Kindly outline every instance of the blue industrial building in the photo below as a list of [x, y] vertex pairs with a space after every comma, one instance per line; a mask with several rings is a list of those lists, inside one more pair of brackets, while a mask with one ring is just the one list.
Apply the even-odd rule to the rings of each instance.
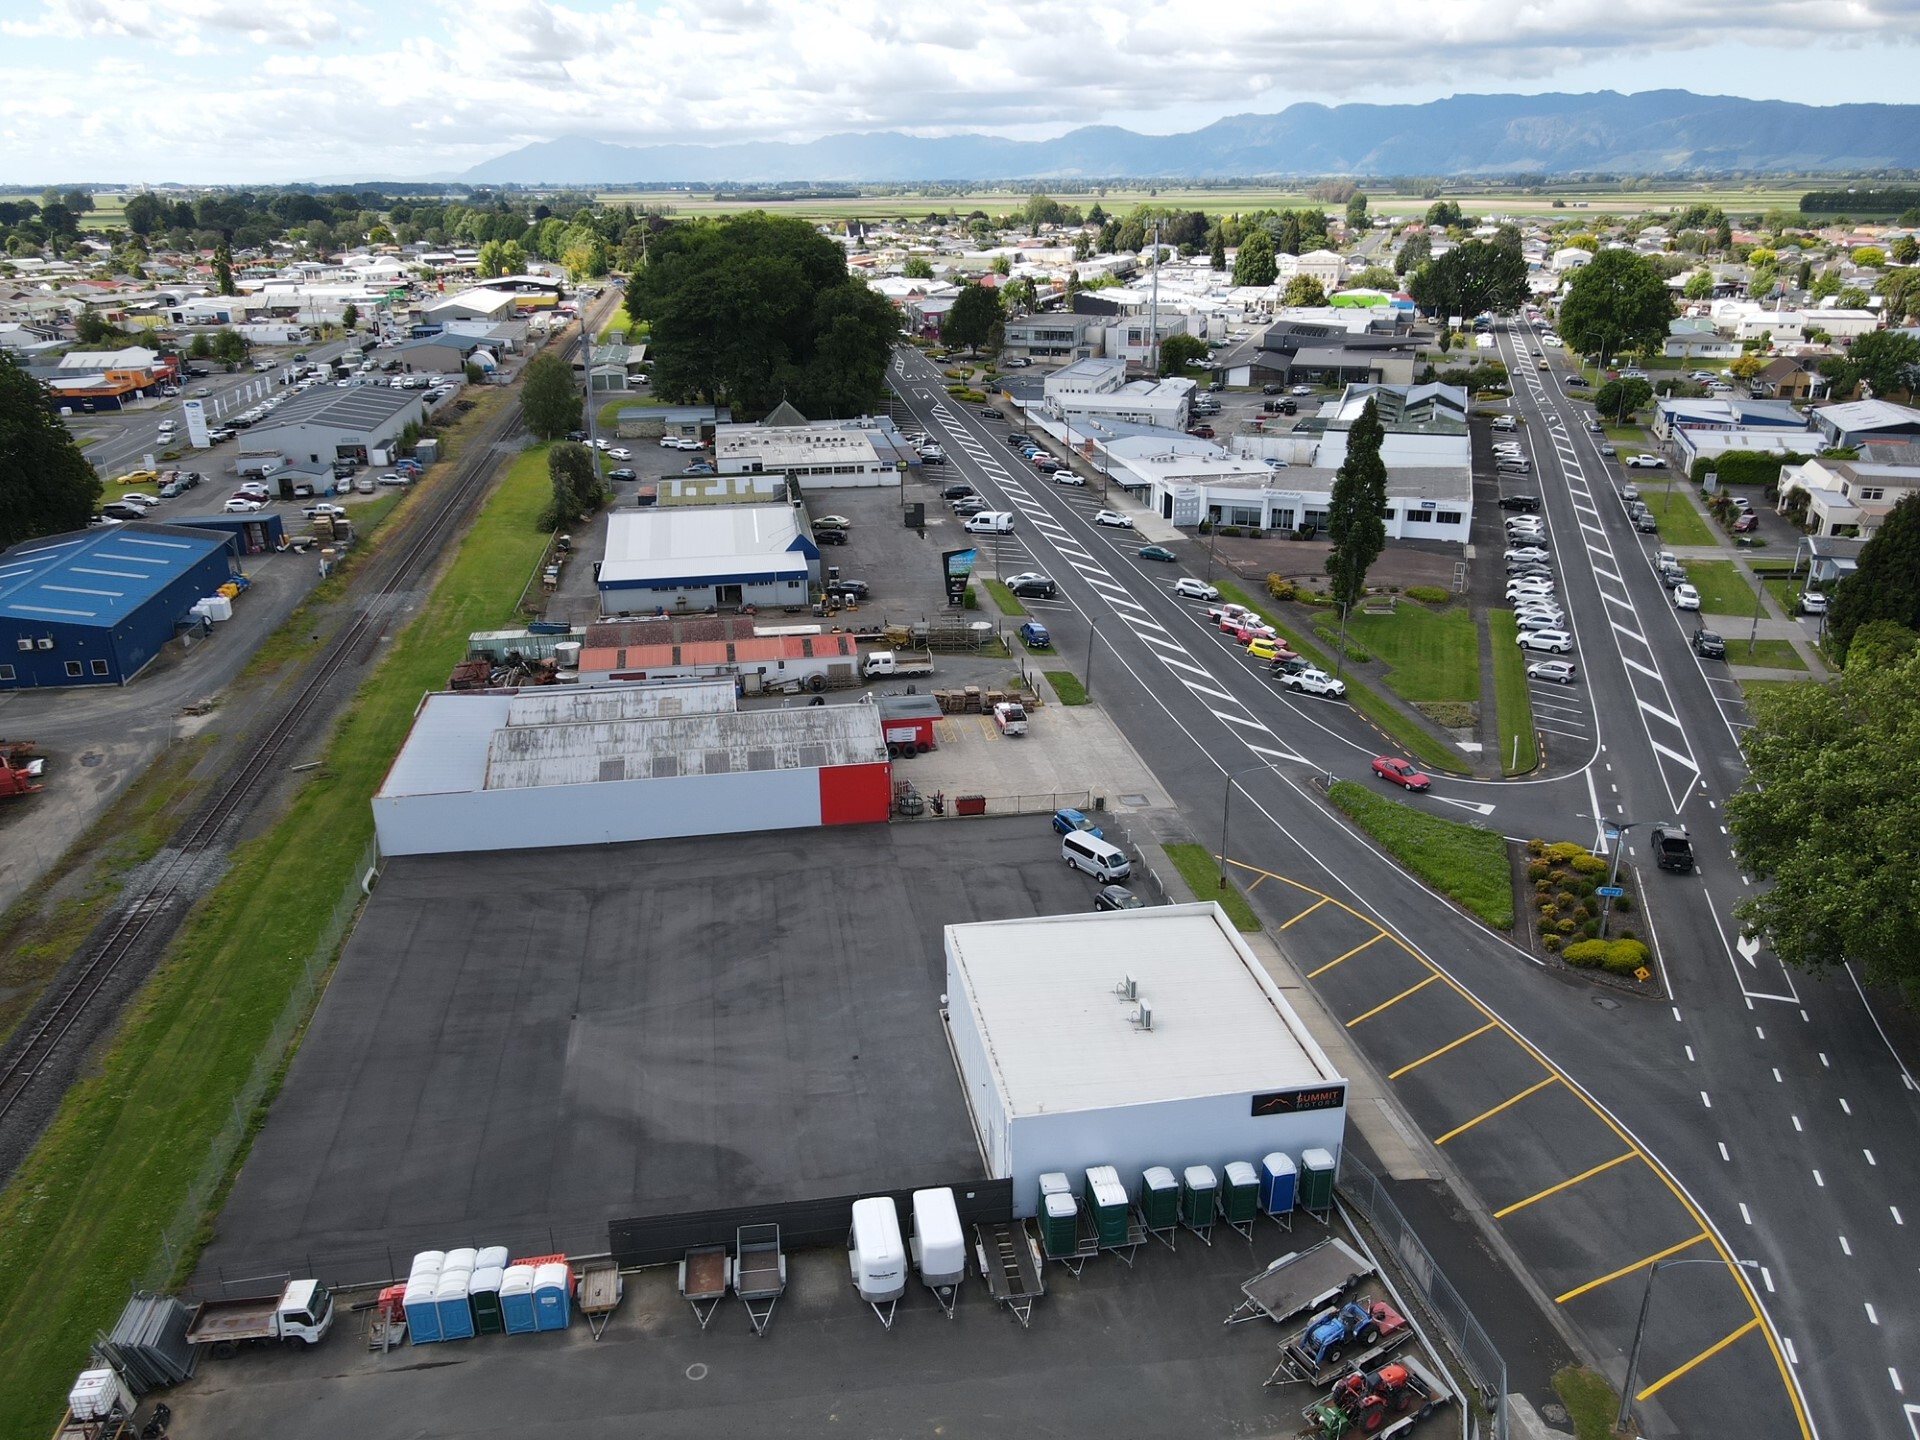
[[135, 521], [121, 526], [94, 528], [24, 542], [0, 554], [0, 690], [126, 683], [157, 657], [182, 624], [191, 623], [191, 606], [214, 593], [233, 574], [234, 537], [220, 532]]

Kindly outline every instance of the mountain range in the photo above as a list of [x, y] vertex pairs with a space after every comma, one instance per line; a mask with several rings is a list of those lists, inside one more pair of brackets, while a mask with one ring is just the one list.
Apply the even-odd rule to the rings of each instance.
[[1920, 105], [1855, 104], [1823, 107], [1667, 90], [1636, 94], [1463, 95], [1419, 105], [1294, 105], [1277, 114], [1230, 116], [1191, 133], [1155, 136], [1107, 126], [1085, 127], [1046, 141], [1016, 141], [976, 133], [926, 139], [896, 132], [840, 133], [810, 141], [629, 147], [577, 136], [535, 143], [475, 166], [459, 178], [475, 184], [730, 184], [1041, 181], [1048, 179], [1249, 179], [1300, 176], [1457, 176], [1847, 171], [1920, 168]]

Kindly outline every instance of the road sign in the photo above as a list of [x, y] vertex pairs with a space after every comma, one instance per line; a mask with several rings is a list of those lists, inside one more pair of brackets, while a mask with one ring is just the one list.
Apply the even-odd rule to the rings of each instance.
[[1610, 886], [1601, 886], [1596, 888], [1595, 893], [1599, 896], [1607, 898], [1622, 898], [1625, 893], [1624, 887]]

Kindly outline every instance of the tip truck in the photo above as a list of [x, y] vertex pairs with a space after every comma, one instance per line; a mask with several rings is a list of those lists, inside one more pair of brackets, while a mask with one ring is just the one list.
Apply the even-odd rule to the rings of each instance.
[[917, 653], [888, 650], [880, 650], [868, 653], [863, 663], [863, 673], [866, 678], [890, 677], [920, 677], [934, 675], [934, 662], [930, 652]]
[[194, 1312], [185, 1338], [191, 1345], [206, 1346], [216, 1355], [230, 1354], [244, 1344], [277, 1340], [292, 1343], [318, 1344], [330, 1329], [335, 1313], [332, 1294], [315, 1279], [294, 1280], [276, 1295], [243, 1299], [203, 1301]]

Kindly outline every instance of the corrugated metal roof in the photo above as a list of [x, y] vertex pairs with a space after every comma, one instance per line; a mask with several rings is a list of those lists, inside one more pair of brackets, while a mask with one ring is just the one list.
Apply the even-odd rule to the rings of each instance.
[[652, 670], [690, 666], [756, 665], [767, 662], [816, 659], [858, 660], [857, 640], [852, 634], [843, 632], [816, 635], [743, 637], [732, 639], [615, 647], [586, 647], [581, 652], [580, 667], [585, 672]]
[[211, 553], [231, 546], [227, 535], [153, 522], [138, 521], [119, 526], [84, 530], [25, 542], [0, 555], [0, 613], [18, 620], [106, 627], [114, 626]]
[[794, 508], [784, 505], [742, 505], [702, 508], [615, 511], [610, 517], [604, 558], [599, 573], [600, 585], [669, 585], [678, 580], [717, 576], [750, 575], [804, 579], [810, 565]]
[[403, 391], [383, 385], [352, 387], [344, 390], [329, 386], [293, 396], [275, 412], [271, 423], [256, 426], [248, 435], [249, 443], [270, 441], [271, 437], [294, 426], [318, 425], [346, 431], [374, 430], [410, 406], [424, 414], [419, 390]]
[[[963, 993], [949, 997], [955, 1010], [969, 1006], [996, 1072], [1007, 1112], [1017, 1117], [1314, 1085], [1338, 1079], [1338, 1074], [1215, 904], [1208, 903], [948, 926], [947, 951], [957, 965]], [[1139, 1002], [1121, 1000], [1117, 989], [1130, 976], [1153, 1014], [1151, 1031], [1132, 1023]]]
[[514, 696], [506, 723], [512, 726], [589, 722], [594, 723], [689, 714], [731, 712], [737, 708], [735, 682], [728, 678], [633, 684], [594, 690], [539, 689]]

